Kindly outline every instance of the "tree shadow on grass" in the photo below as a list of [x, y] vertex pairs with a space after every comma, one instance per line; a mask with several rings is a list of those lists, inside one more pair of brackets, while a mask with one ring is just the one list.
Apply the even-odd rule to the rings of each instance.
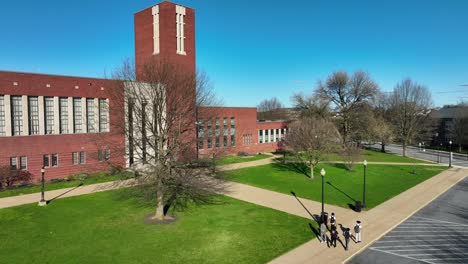
[[284, 163], [278, 162], [276, 163], [272, 163], [272, 166], [276, 169], [280, 171], [292, 171], [297, 173], [302, 174], [310, 178], [309, 172], [310, 170], [308, 166], [301, 162], [290, 162]]

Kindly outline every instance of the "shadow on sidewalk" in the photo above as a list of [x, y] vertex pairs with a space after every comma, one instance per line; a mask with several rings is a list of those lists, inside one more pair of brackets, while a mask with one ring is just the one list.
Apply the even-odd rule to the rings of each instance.
[[64, 195], [73, 191], [81, 186], [83, 186], [83, 183], [80, 183], [79, 185], [59, 195], [51, 199], [46, 201], [47, 203], [48, 204]]

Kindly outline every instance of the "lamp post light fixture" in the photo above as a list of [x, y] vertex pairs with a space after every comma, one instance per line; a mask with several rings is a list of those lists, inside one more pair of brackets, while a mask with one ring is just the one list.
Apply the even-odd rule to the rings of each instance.
[[325, 218], [324, 203], [324, 178], [326, 174], [326, 172], [324, 168], [322, 168], [320, 172], [322, 180], [322, 202], [321, 219], [322, 223], [325, 222], [324, 216]]
[[47, 202], [44, 197], [45, 181], [44, 177], [45, 175], [45, 169], [43, 166], [41, 169], [41, 177], [42, 175], [41, 184], [41, 199], [38, 204], [39, 206], [43, 206], [47, 205]]
[[363, 188], [363, 202], [362, 207], [365, 208], [366, 208], [366, 176], [367, 162], [365, 159], [363, 162], [364, 167], [364, 171]]
[[452, 149], [452, 142], [450, 139], [449, 144], [449, 167], [452, 167], [452, 156], [453, 158]]

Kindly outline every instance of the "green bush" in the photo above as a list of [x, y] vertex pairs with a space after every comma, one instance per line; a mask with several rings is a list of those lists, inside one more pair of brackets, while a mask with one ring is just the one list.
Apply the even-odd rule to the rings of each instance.
[[80, 181], [82, 181], [86, 180], [89, 176], [89, 174], [85, 173], [79, 173], [81, 174], [76, 174], [72, 176], [72, 179]]

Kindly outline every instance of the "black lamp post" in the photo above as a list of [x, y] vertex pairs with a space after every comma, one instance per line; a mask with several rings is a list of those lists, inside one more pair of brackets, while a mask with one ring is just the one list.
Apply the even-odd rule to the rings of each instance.
[[320, 172], [322, 180], [322, 203], [321, 218], [322, 222], [325, 222], [324, 216], [325, 218], [324, 209], [324, 178], [326, 174], [326, 172], [324, 168], [322, 168]]
[[366, 208], [366, 176], [367, 162], [365, 159], [363, 162], [364, 168], [364, 172], [363, 189], [363, 203], [362, 207], [365, 208]]
[[47, 205], [47, 203], [44, 197], [45, 181], [44, 177], [45, 175], [45, 169], [43, 166], [41, 169], [41, 177], [42, 175], [41, 183], [42, 187], [41, 185], [41, 200], [39, 202], [39, 206], [43, 206]]
[[449, 144], [449, 167], [452, 167], [452, 142], [450, 139]]

